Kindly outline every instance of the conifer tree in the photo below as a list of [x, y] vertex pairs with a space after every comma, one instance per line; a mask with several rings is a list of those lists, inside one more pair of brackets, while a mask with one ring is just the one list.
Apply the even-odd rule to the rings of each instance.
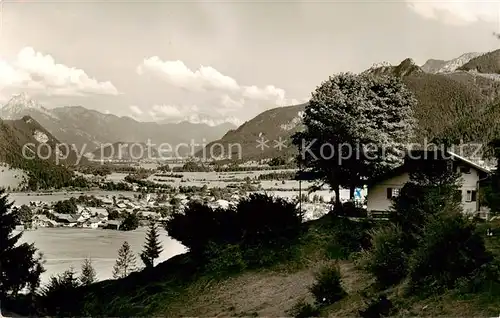
[[83, 285], [89, 285], [95, 282], [96, 280], [96, 272], [92, 265], [92, 261], [90, 258], [86, 258], [83, 262], [81, 271], [80, 282]]
[[5, 190], [0, 188], [0, 301], [9, 295], [15, 297], [23, 288], [28, 287], [30, 291], [34, 291], [40, 284], [40, 275], [44, 272], [42, 256], [39, 252], [37, 257], [37, 250], [33, 244], [24, 243], [18, 244], [23, 232], [16, 234], [13, 233], [17, 221], [17, 217], [12, 211], [12, 203], [8, 202], [8, 197], [5, 193]]
[[44, 310], [44, 316], [65, 317], [73, 316], [72, 311], [77, 304], [77, 299], [75, 296], [76, 289], [81, 286], [80, 282], [73, 267], [70, 267], [69, 269], [58, 275], [52, 275], [48, 284], [41, 289], [41, 299], [40, 308]]
[[132, 272], [136, 271], [136, 258], [132, 251], [128, 242], [124, 241], [123, 245], [121, 247], [118, 252], [118, 258], [114, 266], [113, 271], [113, 277], [116, 279], [123, 278], [127, 276]]
[[49, 283], [42, 289], [42, 295], [47, 297], [55, 295], [59, 295], [63, 294], [72, 289], [76, 288], [80, 286], [79, 279], [77, 278], [76, 273], [73, 267], [71, 267], [65, 271], [61, 274], [51, 276]]
[[151, 222], [146, 238], [146, 242], [143, 250], [140, 256], [142, 260], [146, 267], [154, 267], [154, 260], [158, 258], [163, 250], [159, 239], [158, 226], [153, 222]]

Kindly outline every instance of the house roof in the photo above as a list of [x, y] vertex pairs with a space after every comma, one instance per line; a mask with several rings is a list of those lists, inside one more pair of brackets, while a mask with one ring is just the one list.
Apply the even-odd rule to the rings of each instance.
[[69, 222], [76, 222], [76, 220], [72, 215], [68, 214], [55, 214], [56, 218], [63, 220], [65, 220]]
[[491, 173], [491, 169], [481, 166], [474, 162], [464, 157], [458, 155], [452, 152], [448, 151], [449, 154], [455, 159], [463, 162], [467, 164], [480, 171], [487, 173]]
[[37, 215], [35, 215], [34, 218], [39, 220], [42, 221], [47, 221], [51, 220], [45, 215], [41, 214]]
[[108, 213], [106, 209], [104, 208], [89, 207], [88, 209], [90, 213], [94, 214], [103, 213], [107, 214]]
[[[436, 154], [435, 159], [449, 159], [461, 162], [475, 169], [488, 174], [492, 172], [491, 170], [476, 163], [466, 158], [452, 152], [448, 151], [443, 152], [439, 151], [414, 150], [410, 152], [414, 154], [418, 153], [433, 152]], [[389, 171], [388, 172], [370, 180], [368, 183], [369, 186], [377, 183], [384, 180], [400, 175], [405, 172], [407, 172], [407, 165], [403, 164]], [[424, 160], [428, 158], [428, 156], [424, 156]], [[404, 160], [408, 160], [407, 157]], [[408, 156], [409, 152], [408, 151], [407, 156]], [[410, 159], [416, 157], [411, 157]]]

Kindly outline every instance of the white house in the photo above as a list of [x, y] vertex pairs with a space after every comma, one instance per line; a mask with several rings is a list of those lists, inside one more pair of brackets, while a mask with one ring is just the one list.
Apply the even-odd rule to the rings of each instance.
[[96, 218], [91, 218], [87, 220], [82, 224], [82, 227], [87, 228], [97, 229], [100, 224], [102, 223], [100, 219]]
[[[488, 213], [488, 208], [479, 204], [478, 196], [480, 181], [485, 180], [491, 171], [463, 157], [448, 151], [446, 158], [450, 163], [450, 167], [461, 174], [461, 189], [462, 201], [464, 213], [471, 214], [479, 214], [481, 217]], [[404, 164], [374, 181], [368, 186], [367, 203], [367, 209], [369, 214], [384, 213], [390, 210], [392, 203], [392, 198], [398, 196], [400, 190], [409, 179], [409, 165]]]
[[35, 215], [33, 219], [33, 224], [35, 228], [42, 227], [56, 227], [58, 226], [57, 222], [54, 221], [49, 219], [46, 215], [44, 215], [38, 214], [40, 215]]

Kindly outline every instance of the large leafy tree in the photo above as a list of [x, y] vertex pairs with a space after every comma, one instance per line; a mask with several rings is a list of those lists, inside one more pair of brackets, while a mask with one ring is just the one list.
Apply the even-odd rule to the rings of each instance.
[[18, 213], [19, 220], [24, 224], [27, 224], [31, 222], [33, 217], [33, 212], [30, 207], [27, 206], [27, 205], [23, 205], [19, 208]]
[[413, 116], [413, 111], [416, 101], [412, 94], [399, 79], [392, 77], [377, 77], [367, 74], [356, 75], [349, 73], [343, 73], [331, 77], [316, 88], [305, 110], [303, 120], [305, 130], [294, 135], [294, 143], [300, 150], [299, 161], [314, 178], [330, 185], [335, 192], [339, 204], [340, 187], [350, 188], [353, 199], [355, 187], [362, 186], [366, 179], [381, 173], [401, 163], [401, 151], [413, 135], [416, 122]]
[[24, 243], [18, 244], [23, 233], [13, 234], [17, 221], [17, 216], [11, 211], [12, 203], [8, 202], [8, 196], [4, 194], [5, 190], [0, 188], [0, 301], [8, 296], [15, 297], [20, 291], [26, 287], [33, 291], [40, 285], [40, 276], [44, 271], [41, 253], [37, 255], [37, 250], [33, 244]]
[[139, 220], [136, 214], [134, 213], [126, 213], [125, 216], [125, 218], [122, 223], [120, 229], [124, 231], [129, 231], [137, 229], [139, 226]]
[[58, 201], [54, 206], [54, 210], [56, 213], [65, 214], [75, 214], [78, 210], [77, 203], [75, 198], [69, 198], [71, 199], [60, 201]]

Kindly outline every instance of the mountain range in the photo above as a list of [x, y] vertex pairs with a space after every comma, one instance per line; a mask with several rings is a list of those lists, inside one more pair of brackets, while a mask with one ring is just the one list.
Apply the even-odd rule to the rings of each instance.
[[[184, 122], [176, 124], [164, 124], [152, 122], [139, 122], [131, 118], [105, 114], [79, 106], [48, 109], [31, 99], [24, 93], [12, 98], [0, 111], [0, 117], [4, 119], [30, 119], [45, 128], [48, 136], [64, 143], [72, 144], [96, 156], [106, 156], [111, 150], [115, 151], [124, 144], [151, 142], [152, 149], [156, 149], [158, 144], [165, 143], [172, 145], [194, 141], [198, 143], [213, 141], [196, 153], [197, 157], [221, 156], [237, 160], [240, 153], [243, 160], [250, 160], [292, 155], [296, 151], [291, 145], [291, 135], [302, 128], [301, 117], [307, 104], [281, 107], [265, 111], [237, 128], [230, 124], [212, 127], [207, 125]], [[486, 53], [467, 53], [448, 61], [435, 59], [431, 59], [421, 66], [417, 65], [411, 58], [407, 58], [397, 65], [391, 65], [387, 62], [375, 64], [364, 72], [376, 76], [398, 76], [414, 94], [418, 102], [414, 110], [418, 123], [416, 139], [421, 142], [423, 138], [447, 137], [461, 139], [465, 142], [485, 142], [500, 133], [500, 50]], [[0, 159], [6, 160], [5, 152]], [[2, 142], [3, 152], [7, 146]], [[186, 154], [192, 149], [185, 149]]]
[[[418, 102], [414, 111], [418, 121], [416, 141], [421, 143], [424, 138], [431, 139], [437, 137], [447, 137], [470, 142], [486, 142], [500, 133], [500, 50], [486, 53], [467, 53], [449, 61], [433, 59], [428, 60], [424, 65], [418, 66], [411, 58], [407, 58], [397, 65], [391, 65], [386, 62], [375, 64], [363, 73], [379, 76], [398, 76], [414, 94]], [[198, 158], [210, 153], [211, 148], [217, 157], [222, 154], [218, 149], [224, 148], [224, 157], [228, 158], [228, 149], [237, 149], [233, 144], [240, 143], [243, 160], [252, 160], [282, 156], [289, 156], [297, 151], [290, 146], [291, 135], [301, 128], [301, 113], [307, 104], [271, 109], [246, 122], [235, 130], [230, 131], [220, 139], [208, 145], [206, 149], [197, 153]], [[278, 145], [281, 139], [287, 147], [280, 151]], [[270, 141], [264, 146], [257, 141], [263, 138]], [[235, 159], [235, 152], [231, 159]]]
[[[125, 141], [130, 142], [149, 142], [158, 145], [166, 142], [173, 147], [180, 144], [193, 142], [198, 144], [207, 143], [221, 137], [229, 130], [236, 127], [228, 123], [212, 127], [206, 124], [196, 124], [188, 122], [173, 123], [140, 122], [128, 117], [121, 117], [111, 114], [104, 114], [98, 111], [85, 108], [81, 106], [71, 106], [48, 109], [30, 98], [26, 93], [13, 96], [0, 110], [0, 119], [18, 119], [28, 115], [37, 121], [63, 143], [74, 145], [80, 151], [91, 153], [102, 145]], [[182, 148], [178, 151], [188, 151]]]

